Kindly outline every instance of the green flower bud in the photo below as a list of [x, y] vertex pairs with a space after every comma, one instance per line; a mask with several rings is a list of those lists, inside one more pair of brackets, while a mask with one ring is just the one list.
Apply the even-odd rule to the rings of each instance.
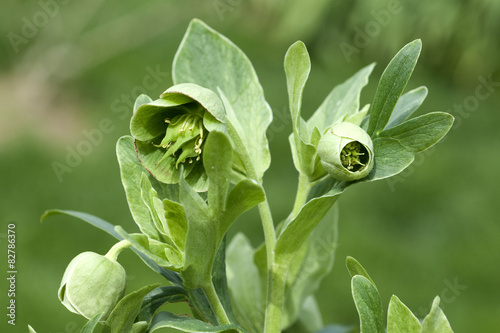
[[81, 315], [88, 319], [98, 314], [103, 314], [101, 320], [105, 319], [123, 296], [126, 288], [126, 274], [124, 268], [114, 259], [92, 252], [84, 252], [75, 257], [68, 266], [64, 274], [58, 294], [60, 300], [70, 311]]
[[184, 171], [183, 177], [187, 178], [192, 173], [191, 177], [201, 177], [204, 173], [201, 161], [204, 147], [204, 143], [210, 131], [215, 130], [224, 131], [225, 114], [222, 102], [213, 91], [191, 83], [183, 83], [170, 88], [162, 94], [158, 100], [141, 105], [134, 114], [131, 120], [131, 133], [135, 140], [138, 157], [142, 164], [155, 178], [165, 183], [178, 183], [181, 177], [180, 167], [182, 164]]
[[318, 143], [317, 152], [321, 160], [321, 163], [325, 170], [334, 178], [343, 181], [354, 181], [366, 177], [372, 169], [374, 164], [373, 145], [371, 138], [363, 129], [356, 125], [348, 122], [342, 122], [334, 125], [327, 130]]

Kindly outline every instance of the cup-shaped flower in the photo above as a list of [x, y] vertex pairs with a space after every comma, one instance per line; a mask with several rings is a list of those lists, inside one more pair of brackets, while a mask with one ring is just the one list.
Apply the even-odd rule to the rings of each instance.
[[[134, 138], [138, 157], [144, 167], [157, 179], [162, 182], [171, 184], [179, 182], [181, 176], [188, 180], [195, 188], [197, 183], [203, 184], [203, 178], [206, 178], [203, 168], [202, 160], [204, 143], [209, 132], [215, 130], [224, 131], [225, 114], [222, 102], [214, 92], [195, 84], [183, 83], [171, 87], [161, 94], [160, 99], [139, 106], [131, 120], [131, 133]], [[182, 176], [180, 169], [184, 170]]]
[[102, 314], [101, 320], [105, 319], [123, 296], [126, 288], [126, 273], [124, 269], [117, 261], [102, 255], [92, 252], [84, 252], [75, 257], [68, 266], [64, 274], [59, 290], [58, 295], [60, 300], [70, 311], [81, 315], [89, 319], [98, 314]]
[[358, 180], [367, 176], [374, 166], [373, 145], [371, 138], [363, 129], [356, 125], [348, 122], [342, 122], [336, 124], [329, 128], [321, 138], [318, 144], [317, 151], [324, 169], [334, 178], [341, 181], [351, 181]]

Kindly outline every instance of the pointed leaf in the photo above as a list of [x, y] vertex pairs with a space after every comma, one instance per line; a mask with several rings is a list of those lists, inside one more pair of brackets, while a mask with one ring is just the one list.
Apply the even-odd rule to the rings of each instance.
[[[71, 216], [77, 218], [94, 226], [106, 232], [114, 237], [119, 240], [125, 239], [115, 230], [115, 226], [95, 216], [85, 213], [75, 211], [65, 210], [48, 210], [42, 215], [41, 220], [42, 222], [48, 217], [55, 215], [66, 215]], [[135, 250], [134, 251], [146, 264], [149, 267], [154, 271], [163, 276], [172, 283], [176, 285], [180, 285], [182, 281], [179, 276], [179, 275], [174, 272], [165, 269], [157, 264], [143, 253], [139, 251]]]
[[402, 332], [413, 333], [421, 333], [421, 326], [419, 321], [409, 309], [399, 299], [399, 298], [393, 295], [390, 302], [388, 312], [388, 316], [387, 333], [398, 333]]
[[318, 224], [338, 198], [343, 191], [343, 188], [334, 188], [324, 196], [312, 199], [304, 205], [298, 214], [287, 224], [285, 226], [277, 240], [275, 251], [276, 261], [278, 265], [286, 266], [292, 259], [296, 251], [301, 247]]
[[360, 275], [355, 275], [351, 281], [352, 294], [359, 316], [361, 333], [385, 333], [384, 314], [379, 294], [374, 285], [366, 278]]
[[264, 172], [270, 165], [270, 157], [266, 135], [266, 131], [272, 119], [272, 112], [264, 97], [263, 91], [256, 74], [249, 60], [241, 50], [225, 37], [215, 31], [199, 20], [195, 19], [191, 22], [175, 57], [173, 67], [173, 79], [176, 84], [180, 83], [189, 82], [198, 84], [213, 91], [222, 91], [233, 108], [228, 110], [225, 103], [227, 118], [235, 129], [242, 141], [247, 147], [251, 162], [256, 174], [257, 180], [261, 179]]
[[36, 331], [29, 325], [28, 324], [29, 333], [36, 333]]
[[408, 167], [413, 161], [415, 157], [413, 153], [406, 150], [396, 139], [390, 138], [377, 138], [373, 140], [374, 148], [375, 164], [373, 169], [369, 175], [358, 182], [367, 182], [374, 181], [390, 177], [398, 174]]
[[430, 313], [426, 316], [422, 324], [422, 329], [421, 333], [454, 333], [445, 315], [439, 306], [440, 298], [436, 297], [433, 302]]
[[227, 200], [226, 206], [227, 208], [220, 222], [220, 233], [224, 234], [227, 230], [233, 221], [246, 211], [254, 207], [259, 203], [265, 200], [265, 194], [261, 186], [256, 181], [249, 179], [245, 179], [236, 184], [229, 194]]
[[418, 109], [425, 99], [428, 93], [426, 86], [422, 86], [402, 95], [397, 102], [389, 120], [387, 126], [386, 124], [385, 130], [400, 124], [407, 119]]
[[226, 332], [237, 333], [237, 332], [244, 333], [246, 332], [239, 327], [233, 324], [218, 326], [213, 326], [203, 321], [183, 316], [178, 316], [168, 312], [161, 312], [152, 320], [149, 331], [151, 333], [162, 328], [172, 328], [179, 331], [197, 333], [221, 333]]
[[341, 84], [333, 88], [333, 89], [324, 101], [311, 117], [308, 121], [309, 128], [317, 127], [322, 134], [329, 127], [336, 123], [341, 121], [345, 118], [352, 115], [358, 111], [360, 94], [363, 87], [368, 83], [368, 79], [375, 65], [374, 63], [365, 67], [359, 71], [350, 78]]
[[448, 132], [452, 125], [454, 119], [450, 114], [442, 112], [432, 112], [406, 121], [399, 125], [387, 130], [382, 131], [379, 135], [381, 137], [389, 137], [396, 140], [409, 151], [414, 153], [423, 151], [429, 148], [439, 141]]
[[102, 315], [103, 314], [97, 314], [89, 320], [82, 328], [80, 332], [81, 333], [93, 333], [96, 328], [97, 327], [99, 322]]
[[133, 325], [138, 314], [139, 314], [144, 297], [151, 291], [159, 286], [159, 284], [152, 284], [154, 285], [149, 285], [127, 295], [121, 299], [107, 318], [105, 323], [107, 327], [102, 332], [119, 333], [131, 331]]
[[383, 130], [387, 124], [390, 118], [394, 108], [406, 85], [410, 78], [420, 54], [422, 45], [421, 40], [415, 40], [402, 48], [390, 62], [384, 71], [379, 82], [372, 105], [370, 112], [370, 119], [367, 133], [372, 136], [372, 134], [377, 135], [379, 131]]
[[362, 265], [354, 258], [349, 256], [347, 256], [346, 261], [346, 266], [352, 278], [356, 275], [360, 275], [363, 276], [369, 280], [373, 285], [376, 289], [376, 285]]

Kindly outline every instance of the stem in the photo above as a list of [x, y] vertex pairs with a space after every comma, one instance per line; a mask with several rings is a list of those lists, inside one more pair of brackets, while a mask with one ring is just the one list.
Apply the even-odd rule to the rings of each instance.
[[213, 284], [210, 280], [203, 289], [208, 300], [220, 325], [227, 325], [231, 323], [231, 322], [218, 296]]
[[266, 309], [264, 328], [264, 333], [277, 333], [281, 332], [281, 327], [282, 309], [283, 307], [286, 276], [283, 272], [274, 265], [268, 272], [267, 285], [268, 285]]
[[269, 272], [274, 261], [274, 249], [276, 241], [276, 237], [274, 225], [271, 213], [269, 204], [266, 197], [266, 200], [258, 205], [260, 215], [264, 233], [266, 248], [267, 260], [267, 264], [268, 270]]
[[298, 187], [294, 205], [291, 216], [293, 218], [298, 214], [303, 206], [306, 202], [310, 191], [312, 187], [308, 177], [302, 173], [300, 173]]
[[122, 240], [114, 245], [108, 252], [105, 256], [106, 257], [112, 260], [117, 261], [117, 259], [120, 253], [125, 249], [131, 246], [131, 243], [127, 240]]

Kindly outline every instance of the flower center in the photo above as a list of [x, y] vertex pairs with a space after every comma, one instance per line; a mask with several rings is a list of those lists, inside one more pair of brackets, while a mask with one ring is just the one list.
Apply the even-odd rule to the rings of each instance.
[[168, 118], [164, 120], [168, 125], [165, 136], [161, 142], [157, 147], [161, 147], [167, 149], [164, 155], [158, 163], [162, 162], [166, 157], [173, 156], [176, 160], [176, 167], [177, 169], [180, 163], [198, 161], [202, 152], [202, 145], [207, 135], [206, 130], [203, 125], [203, 113], [192, 111], [178, 115], [170, 119]]
[[364, 146], [357, 141], [354, 141], [349, 143], [342, 149], [341, 154], [341, 162], [344, 167], [349, 171], [354, 172], [361, 171], [365, 166], [369, 159], [368, 151]]

